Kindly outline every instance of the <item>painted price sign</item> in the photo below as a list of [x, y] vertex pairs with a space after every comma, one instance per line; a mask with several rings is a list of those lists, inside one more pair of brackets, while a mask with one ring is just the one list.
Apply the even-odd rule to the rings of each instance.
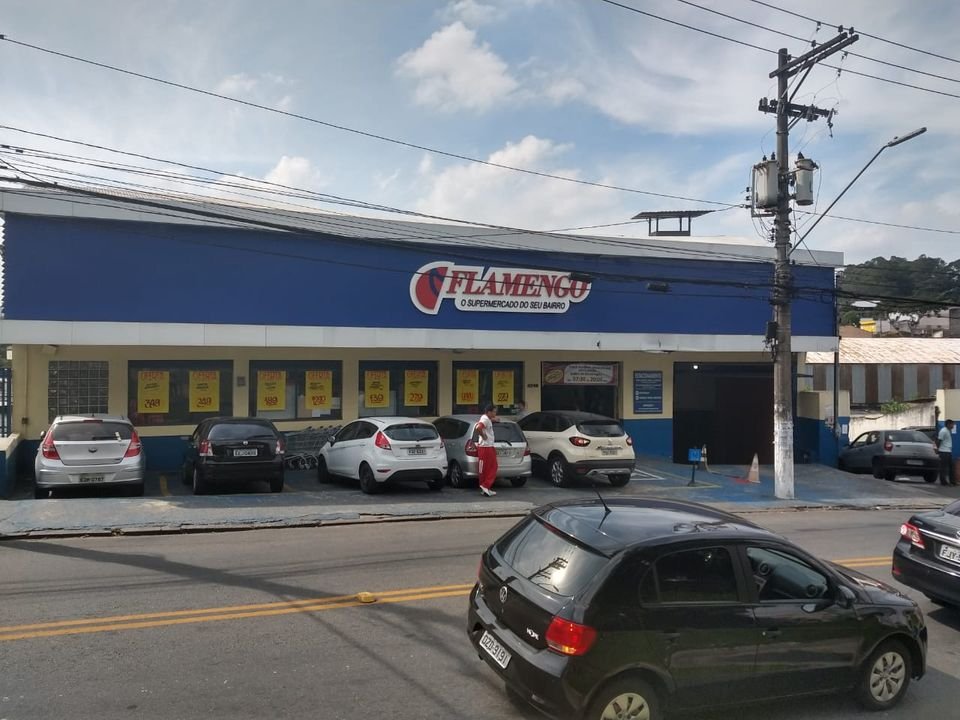
[[495, 404], [500, 405], [512, 406], [514, 403], [514, 371], [510, 370], [494, 370], [492, 374], [493, 386], [493, 400]]
[[388, 370], [368, 370], [364, 372], [364, 380], [365, 396], [364, 403], [367, 408], [388, 408], [390, 405], [390, 378]]
[[220, 372], [216, 370], [189, 371], [189, 402], [190, 412], [220, 412]]
[[404, 377], [404, 404], [408, 406], [417, 407], [424, 407], [428, 405], [428, 371], [415, 369], [413, 370], [405, 370]]
[[305, 407], [310, 410], [330, 410], [332, 406], [333, 373], [329, 370], [317, 370], [313, 371], [306, 371], [305, 378], [306, 392]]
[[260, 370], [257, 374], [257, 411], [284, 411], [286, 395], [286, 371], [266, 371]]
[[456, 380], [456, 403], [460, 405], [475, 405], [479, 403], [479, 370], [470, 370], [458, 369]]
[[169, 413], [169, 371], [141, 370], [138, 374], [138, 412], [142, 413], [161, 414]]

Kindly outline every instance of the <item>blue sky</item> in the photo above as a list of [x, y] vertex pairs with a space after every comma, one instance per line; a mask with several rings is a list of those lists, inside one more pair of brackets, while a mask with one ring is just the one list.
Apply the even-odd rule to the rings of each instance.
[[[775, 56], [651, 19], [596, 0], [328, 0], [314, 3], [5, 0], [1, 33], [18, 40], [376, 134], [527, 169], [613, 185], [728, 203], [742, 201], [751, 165], [774, 148], [774, 117], [757, 112], [758, 98], [772, 95]], [[388, 206], [475, 221], [542, 230], [621, 222], [640, 211], [703, 207], [697, 204], [555, 181], [437, 156], [111, 72], [0, 42], [2, 124], [218, 169]], [[796, 98], [838, 111], [831, 138], [824, 122], [797, 125], [791, 145], [822, 165], [819, 205], [823, 209], [884, 142], [924, 125], [928, 134], [884, 153], [834, 210], [837, 215], [960, 231], [960, 100], [817, 67]], [[783, 1], [782, 8], [953, 57], [960, 6], [952, 1]], [[823, 220], [807, 242], [815, 248], [843, 251], [850, 263], [881, 255], [960, 257], [957, 236], [835, 220]], [[850, 50], [949, 78], [937, 79], [851, 57], [842, 60], [843, 67], [960, 95], [960, 65], [864, 37]], [[624, 4], [767, 48], [805, 52], [805, 44], [714, 15], [676, 0], [623, 0]], [[699, 0], [698, 4], [804, 38], [828, 40], [835, 31], [745, 0]], [[734, 209], [696, 220], [695, 236], [735, 236], [759, 243], [763, 232], [745, 210]], [[93, 152], [0, 129], [0, 143], [88, 155]], [[630, 224], [596, 233], [642, 238], [647, 226]]]

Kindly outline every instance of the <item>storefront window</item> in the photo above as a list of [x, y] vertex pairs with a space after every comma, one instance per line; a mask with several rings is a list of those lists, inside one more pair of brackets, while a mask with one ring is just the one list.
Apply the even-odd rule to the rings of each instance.
[[128, 416], [136, 426], [193, 425], [208, 417], [233, 414], [233, 366], [231, 361], [130, 361], [128, 365]]
[[541, 366], [541, 409], [546, 410], [561, 410], [584, 411], [614, 418], [619, 417], [620, 377], [620, 367], [618, 363], [587, 362], [543, 362]]
[[48, 420], [52, 421], [56, 416], [70, 414], [106, 413], [108, 404], [108, 363], [104, 361], [50, 361], [48, 368]]
[[250, 363], [250, 415], [275, 420], [309, 419], [313, 418], [333, 420], [342, 418], [342, 363], [337, 361], [254, 361]]
[[437, 363], [424, 361], [388, 362], [364, 361], [359, 364], [359, 383], [358, 396], [360, 416], [386, 416], [435, 417], [437, 413]]
[[519, 362], [453, 362], [453, 414], [479, 414], [488, 402], [497, 405], [501, 414], [508, 415], [515, 414], [517, 403], [523, 399], [523, 364]]

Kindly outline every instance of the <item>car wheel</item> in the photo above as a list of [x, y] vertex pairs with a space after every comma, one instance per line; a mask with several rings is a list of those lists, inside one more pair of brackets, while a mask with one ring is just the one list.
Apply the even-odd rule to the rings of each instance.
[[275, 477], [270, 480], [270, 491], [273, 493], [280, 493], [283, 491], [284, 483], [284, 476], [282, 473]]
[[317, 474], [318, 482], [323, 483], [327, 483], [331, 481], [331, 476], [327, 466], [326, 461], [323, 457], [319, 457], [317, 463]]
[[127, 487], [127, 494], [132, 497], [144, 497], [145, 487], [143, 482], [141, 482]]
[[185, 485], [190, 485], [192, 481], [192, 474], [190, 466], [188, 463], [185, 463], [182, 468], [181, 473], [181, 482]]
[[35, 499], [46, 499], [50, 497], [50, 491], [46, 488], [35, 485]]
[[622, 487], [626, 485], [629, 481], [631, 476], [629, 473], [620, 473], [616, 474], [608, 475], [608, 480], [613, 487]]
[[928, 472], [923, 474], [923, 478], [925, 482], [929, 484], [937, 482], [938, 476], [938, 472]]
[[513, 488], [520, 488], [526, 485], [527, 480], [527, 476], [511, 477], [510, 482]]
[[359, 470], [359, 479], [361, 491], [365, 494], [375, 494], [378, 490], [378, 485], [376, 481], [372, 469], [366, 464], [362, 464]]
[[910, 683], [912, 671], [910, 654], [901, 642], [890, 641], [882, 644], [873, 652], [861, 668], [860, 677], [857, 689], [858, 700], [867, 709], [877, 711], [889, 709], [901, 700]]
[[194, 467], [192, 475], [192, 489], [194, 495], [203, 495], [206, 491], [206, 483], [205, 483], [201, 473], [198, 468]]
[[552, 456], [549, 462], [549, 474], [551, 482], [558, 487], [567, 487], [569, 483], [567, 467], [566, 461], [562, 455], [558, 454]]
[[842, 457], [838, 459], [837, 466], [838, 470], [845, 472], [849, 472], [845, 461]]
[[444, 479], [442, 477], [438, 479], [428, 480], [427, 483], [428, 488], [433, 491], [442, 491], [444, 484]]
[[449, 481], [451, 486], [458, 489], [466, 487], [466, 480], [462, 468], [457, 461], [451, 461], [448, 470]]
[[890, 482], [896, 481], [897, 473], [893, 471], [885, 471], [883, 474], [884, 479]]
[[872, 469], [873, 477], [877, 479], [884, 479], [884, 472], [880, 462], [875, 458], [872, 463]]
[[585, 716], [585, 720], [657, 720], [661, 718], [659, 703], [656, 693], [648, 683], [639, 678], [630, 677], [617, 680], [601, 690], [593, 700]]

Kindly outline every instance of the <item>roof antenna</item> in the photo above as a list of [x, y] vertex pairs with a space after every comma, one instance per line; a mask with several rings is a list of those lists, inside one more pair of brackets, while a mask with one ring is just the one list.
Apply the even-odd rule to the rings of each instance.
[[607, 517], [612, 511], [603, 498], [595, 481], [591, 480], [591, 484], [605, 510], [605, 513], [603, 518], [598, 526], [598, 531], [602, 526], [603, 522], [605, 521]]

